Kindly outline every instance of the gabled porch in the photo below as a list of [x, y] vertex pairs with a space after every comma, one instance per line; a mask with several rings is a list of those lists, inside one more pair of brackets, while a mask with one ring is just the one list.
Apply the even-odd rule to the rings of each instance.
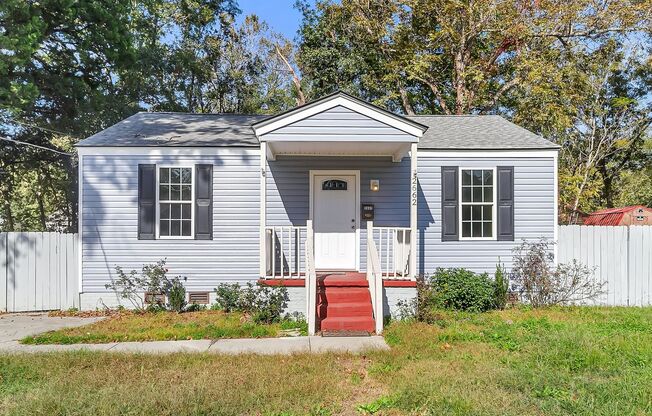
[[[417, 145], [423, 126], [343, 94], [339, 93], [257, 124], [254, 128], [261, 143], [261, 161], [260, 278], [269, 282], [281, 280], [291, 285], [304, 285], [306, 292], [306, 315], [311, 335], [318, 330], [318, 318], [327, 326], [331, 317], [339, 316], [342, 330], [357, 328], [350, 324], [364, 309], [360, 303], [368, 298], [359, 292], [367, 291], [375, 332], [381, 333], [383, 322], [383, 286], [389, 282], [411, 282], [415, 280], [416, 267], [417, 189]], [[340, 300], [358, 294], [355, 302], [329, 301], [329, 294], [340, 292]], [[368, 327], [368, 320], [360, 319], [360, 329]]]

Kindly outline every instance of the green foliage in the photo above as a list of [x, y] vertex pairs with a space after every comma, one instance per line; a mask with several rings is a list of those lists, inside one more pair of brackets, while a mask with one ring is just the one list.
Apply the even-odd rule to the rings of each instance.
[[169, 280], [164, 287], [164, 291], [166, 295], [167, 301], [167, 306], [169, 310], [179, 313], [183, 312], [186, 308], [187, 303], [186, 300], [186, 290], [184, 286], [181, 282], [178, 277]]
[[385, 409], [391, 408], [395, 405], [395, 400], [391, 397], [384, 396], [378, 399], [377, 399], [370, 403], [366, 404], [359, 405], [356, 409], [358, 413], [365, 414], [375, 414]]
[[429, 302], [435, 307], [465, 311], [478, 312], [489, 310], [494, 306], [494, 283], [486, 273], [478, 274], [463, 268], [444, 269], [440, 268], [430, 278], [428, 284], [432, 289]]
[[[119, 276], [110, 283], [105, 285], [106, 288], [114, 291], [121, 299], [127, 299], [134, 308], [141, 312], [147, 311], [152, 313], [167, 310], [175, 311], [179, 313], [184, 311], [187, 305], [185, 288], [179, 277], [169, 278], [166, 275], [168, 271], [165, 258], [154, 264], [147, 264], [142, 267], [140, 274], [134, 269], [127, 273], [119, 266], [115, 266], [116, 274]], [[163, 294], [167, 300], [167, 303], [158, 301], [154, 302], [147, 302], [143, 295], [144, 293], [157, 294]], [[198, 309], [193, 306], [193, 310]]]
[[507, 289], [505, 280], [501, 278], [501, 289], [496, 286], [497, 281], [490, 278], [486, 273], [478, 274], [463, 268], [453, 268], [449, 269], [439, 268], [434, 274], [428, 277], [417, 277], [417, 298], [406, 301], [401, 299], [398, 303], [398, 314], [400, 318], [409, 320], [414, 319], [421, 322], [441, 325], [443, 320], [440, 310], [447, 309], [474, 312], [483, 312], [497, 307], [501, 299], [505, 299]]
[[216, 302], [211, 309], [219, 309], [228, 312], [238, 311], [250, 315], [255, 322], [264, 323], [272, 323], [281, 321], [283, 311], [287, 307], [288, 295], [287, 287], [279, 286], [275, 287], [257, 284], [256, 286], [250, 283], [244, 286], [236, 284], [221, 284], [215, 289], [216, 295]]
[[494, 304], [495, 308], [500, 309], [504, 309], [507, 303], [508, 298], [509, 284], [509, 280], [503, 264], [499, 262], [496, 266], [496, 270], [494, 276]]
[[294, 104], [291, 76], [276, 51], [280, 51], [293, 62], [293, 50], [289, 41], [271, 30], [255, 16], [247, 17], [238, 25], [235, 16], [240, 13], [235, 0], [150, 0], [143, 2], [128, 0], [102, 1], [39, 1], [7, 0], [0, 3], [0, 135], [70, 153], [66, 155], [2, 142], [0, 148], [0, 194], [0, 231], [73, 231], [77, 229], [77, 162], [73, 145], [77, 142], [141, 110], [168, 111], [261, 113], [283, 111]]

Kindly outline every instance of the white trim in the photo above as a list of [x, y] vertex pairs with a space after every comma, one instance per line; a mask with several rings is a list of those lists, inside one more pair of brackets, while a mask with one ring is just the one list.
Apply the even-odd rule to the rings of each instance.
[[[376, 158], [374, 157], [383, 158], [390, 158], [394, 159], [394, 154], [369, 154], [363, 153], [359, 154], [345, 153], [320, 153], [300, 152], [296, 152], [288, 153], [286, 152], [273, 155], [273, 159], [269, 158], [270, 153], [268, 150], [267, 154], [270, 161], [275, 161], [277, 156], [300, 157], [354, 157], [358, 158], [363, 157]], [[262, 142], [267, 144], [268, 148], [273, 142]], [[407, 152], [403, 157], [407, 156]]]
[[418, 219], [418, 164], [418, 145], [414, 142], [411, 146], [410, 157], [411, 155], [410, 166], [411, 175], [410, 173], [410, 227], [411, 231], [410, 240], [410, 265], [409, 263], [410, 278], [415, 278], [418, 274], [416, 269], [417, 265], [417, 243]]
[[558, 264], [558, 243], [559, 239], [558, 234], [559, 232], [558, 215], [559, 192], [558, 187], [558, 154], [555, 154], [554, 159], [554, 181], [553, 185], [554, 199], [554, 205], [553, 209], [554, 213], [553, 223], [554, 229], [553, 235], [554, 241], [553, 249], [554, 261], [554, 265]]
[[466, 151], [454, 150], [449, 151], [445, 150], [419, 149], [419, 156], [423, 158], [429, 157], [436, 158], [499, 158], [520, 157], [524, 158], [531, 157], [548, 157], [553, 158], [558, 155], [558, 151], [546, 149], [544, 150], [534, 150], [530, 149], [526, 150], [512, 150], [508, 151], [500, 150], [470, 150]]
[[82, 253], [83, 249], [83, 225], [82, 220], [83, 182], [83, 156], [81, 153], [78, 158], [78, 205], [77, 209], [78, 215], [78, 264], [78, 291], [81, 295], [83, 291], [83, 257]]
[[361, 226], [360, 211], [361, 190], [360, 185], [360, 170], [310, 170], [309, 175], [310, 184], [309, 185], [309, 217], [308, 219], [314, 222], [313, 214], [314, 210], [314, 176], [321, 176], [335, 175], [348, 176], [354, 176], [356, 183], [355, 208], [356, 229], [355, 230], [355, 244], [356, 248], [355, 257], [355, 269], [360, 272], [360, 228]]
[[247, 155], [258, 155], [260, 151], [260, 147], [166, 147], [162, 146], [142, 147], [87, 147], [78, 147], [77, 151], [79, 155], [122, 155], [157, 156], [212, 156], [217, 155], [221, 156], [228, 155], [242, 155], [243, 153]]
[[[497, 171], [497, 167], [466, 167], [460, 166], [458, 169], [458, 188], [459, 202], [458, 217], [459, 241], [497, 241], [497, 220], [496, 216], [497, 212], [497, 179], [496, 175]], [[492, 170], [492, 201], [492, 237], [463, 237], [462, 228], [462, 209], [463, 205], [489, 205], [486, 203], [463, 203], [462, 198], [462, 172], [465, 170], [469, 171], [478, 170]]]
[[[196, 167], [195, 164], [189, 165], [185, 165], [156, 164], [156, 194], [155, 219], [156, 217], [155, 231], [157, 240], [193, 240], [195, 237], [195, 218], [196, 214], [195, 209], [196, 202], [195, 193], [195, 171]], [[161, 168], [177, 168], [181, 169], [186, 168], [191, 170], [191, 236], [160, 236], [160, 201], [159, 197], [160, 179], [159, 177]], [[185, 201], [171, 201], [167, 200], [163, 203], [188, 203]]]
[[417, 138], [423, 136], [423, 130], [410, 124], [373, 109], [367, 106], [362, 105], [352, 100], [342, 96], [336, 96], [321, 103], [290, 114], [286, 116], [281, 116], [278, 120], [254, 129], [256, 135], [263, 141], [265, 140], [262, 136], [273, 131], [306, 118], [338, 106], [341, 106], [403, 131]]
[[[259, 159], [260, 169], [259, 173], [260, 177], [260, 197], [259, 220], [260, 224], [259, 237], [259, 271], [260, 277], [265, 277], [267, 273], [266, 266], [267, 257], [266, 244], [266, 186], [267, 160], [266, 156], [267, 150], [267, 143], [261, 143], [261, 147], [259, 153]], [[301, 256], [304, 253], [300, 253]]]

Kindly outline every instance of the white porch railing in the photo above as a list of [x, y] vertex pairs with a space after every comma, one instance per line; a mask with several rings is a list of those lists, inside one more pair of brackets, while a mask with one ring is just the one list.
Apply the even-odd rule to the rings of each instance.
[[[384, 320], [384, 313], [383, 308], [384, 304], [383, 297], [383, 278], [380, 265], [380, 260], [377, 248], [373, 237], [373, 233], [369, 232], [367, 235], [367, 277], [372, 304], [373, 313], [375, 321], [375, 330], [377, 334], [381, 334], [383, 330]], [[370, 220], [368, 227], [372, 226]]]
[[302, 263], [302, 245], [306, 242], [307, 227], [297, 226], [275, 226], [266, 228], [265, 236], [266, 240], [266, 256], [265, 260], [266, 264], [266, 277], [272, 278], [291, 279], [303, 278], [305, 274], [305, 261]]
[[317, 297], [317, 281], [314, 260], [314, 243], [312, 221], [308, 219], [306, 229], [305, 252], [305, 261], [306, 269], [305, 278], [306, 300], [306, 317], [308, 325], [308, 331], [309, 335], [315, 335], [316, 331]]
[[380, 273], [387, 279], [406, 280], [414, 280], [414, 271], [410, 270], [410, 258], [414, 255], [411, 251], [411, 229], [407, 227], [374, 227], [372, 221], [367, 222], [367, 234], [369, 239], [375, 243], [379, 260]]

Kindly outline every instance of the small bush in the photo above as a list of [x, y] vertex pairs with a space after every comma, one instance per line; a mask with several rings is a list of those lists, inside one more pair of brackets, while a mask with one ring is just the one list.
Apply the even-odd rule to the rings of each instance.
[[509, 280], [507, 276], [503, 265], [499, 262], [496, 267], [494, 278], [494, 304], [495, 308], [500, 309], [504, 309], [507, 303], [508, 299], [509, 284]]
[[[115, 267], [118, 278], [114, 280], [110, 284], [106, 284], [105, 287], [114, 291], [120, 298], [127, 299], [137, 311], [144, 312], [158, 312], [166, 310], [170, 310], [178, 312], [183, 312], [186, 306], [186, 291], [178, 276], [171, 279], [166, 276], [168, 270], [165, 266], [166, 260], [161, 260], [156, 263], [142, 266], [140, 275], [135, 269], [126, 274], [120, 266]], [[147, 302], [142, 293], [166, 294], [167, 304], [162, 301]]]
[[599, 281], [594, 278], [594, 269], [584, 265], [574, 260], [567, 264], [554, 265], [553, 247], [554, 243], [546, 240], [535, 242], [525, 241], [514, 250], [514, 265], [512, 269], [511, 279], [520, 292], [523, 299], [534, 308], [556, 305], [565, 305], [592, 300], [604, 293], [605, 283]]
[[167, 300], [167, 305], [168, 309], [179, 313], [183, 312], [187, 305], [186, 298], [186, 290], [184, 286], [179, 279], [176, 277], [168, 281], [165, 287], [165, 292]]
[[288, 295], [287, 288], [281, 286], [275, 287], [256, 285], [249, 283], [243, 287], [237, 284], [221, 284], [215, 289], [216, 295], [216, 303], [210, 308], [231, 312], [237, 311], [250, 315], [255, 322], [260, 323], [273, 323], [281, 321], [283, 310], [287, 307]]
[[438, 307], [464, 311], [479, 312], [491, 309], [494, 305], [494, 283], [486, 273], [478, 274], [463, 268], [455, 268], [453, 269], [438, 269], [435, 274], [431, 276], [429, 284], [432, 288], [432, 301], [434, 305]]
[[215, 289], [216, 295], [216, 303], [210, 306], [212, 310], [222, 310], [227, 313], [236, 311], [239, 307], [240, 293], [240, 286], [236, 283], [232, 284], [221, 284]]
[[449, 269], [439, 268], [431, 277], [418, 277], [417, 282], [417, 295], [416, 299], [398, 302], [398, 313], [401, 319], [413, 319], [431, 324], [442, 323], [442, 315], [436, 311], [439, 309], [449, 309], [473, 312], [482, 312], [493, 308], [496, 304], [497, 291], [494, 281], [486, 273], [478, 274], [463, 268], [455, 268]]
[[140, 275], [135, 269], [126, 274], [120, 266], [116, 266], [115, 270], [118, 277], [109, 284], [106, 284], [105, 287], [114, 291], [120, 298], [127, 299], [135, 309], [142, 312], [148, 308], [144, 297], [140, 293], [162, 293], [164, 284], [166, 280], [167, 267], [165, 267], [166, 261], [161, 260], [156, 263], [142, 266]]

